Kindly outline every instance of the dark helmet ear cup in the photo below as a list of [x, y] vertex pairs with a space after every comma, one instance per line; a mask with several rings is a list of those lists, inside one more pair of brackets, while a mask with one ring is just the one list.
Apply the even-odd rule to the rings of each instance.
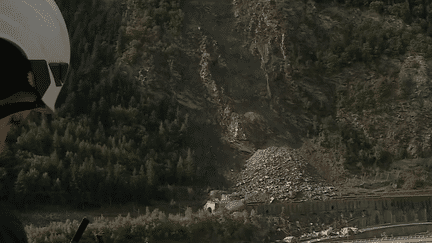
[[[35, 88], [30, 85], [28, 78], [28, 74], [31, 70], [31, 63], [21, 51], [12, 43], [7, 40], [0, 38], [0, 51], [1, 55], [0, 62], [0, 119], [17, 112], [34, 109], [43, 105], [40, 95]], [[27, 91], [35, 94], [38, 98], [37, 102], [26, 102], [3, 104], [6, 99], [21, 91]]]
[[0, 38], [0, 51], [1, 55], [0, 60], [0, 100], [4, 99], [10, 96], [15, 93], [31, 87], [27, 79], [27, 75], [30, 70], [31, 72], [31, 63], [21, 51], [13, 44], [7, 40]]

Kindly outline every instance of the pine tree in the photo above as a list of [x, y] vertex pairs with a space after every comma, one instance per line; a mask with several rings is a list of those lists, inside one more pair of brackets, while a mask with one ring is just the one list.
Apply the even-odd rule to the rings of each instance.
[[127, 194], [126, 190], [128, 189], [126, 186], [128, 180], [126, 178], [126, 168], [122, 165], [118, 164], [118, 161], [114, 166], [114, 174], [113, 172], [114, 178], [114, 182], [116, 190], [116, 192], [115, 197], [117, 202], [123, 203], [126, 197], [127, 199]]
[[17, 196], [23, 196], [29, 193], [29, 191], [26, 178], [26, 174], [23, 169], [21, 169], [18, 175], [17, 179], [15, 183], [15, 192]]
[[136, 168], [134, 166], [134, 169], [132, 173], [132, 175], [129, 180], [129, 188], [133, 198], [134, 198], [134, 202], [137, 202], [137, 196], [136, 198], [137, 193], [139, 193], [138, 177]]
[[53, 141], [51, 136], [52, 136], [47, 124], [46, 119], [43, 119], [40, 127], [38, 127], [37, 131], [36, 140], [38, 141], [37, 145], [39, 155], [40, 154], [47, 154], [50, 152], [52, 145], [52, 141]]
[[104, 142], [106, 138], [105, 137], [105, 129], [101, 121], [99, 121], [98, 124], [98, 128], [100, 132], [101, 138], [102, 139], [101, 142]]
[[54, 166], [57, 166], [58, 165], [60, 161], [59, 159], [57, 150], [55, 150], [50, 154], [49, 161], [51, 163], [48, 163]]
[[183, 165], [184, 163], [182, 158], [181, 155], [177, 164], [177, 169], [176, 173], [178, 181], [181, 183], [183, 181], [184, 175], [184, 165]]
[[[67, 151], [65, 155], [64, 159], [69, 162], [71, 161], [73, 157], [73, 153], [68, 151]], [[64, 164], [63, 160], [60, 160], [58, 166], [57, 165], [57, 169], [60, 173], [64, 168]]]
[[147, 181], [146, 174], [144, 169], [144, 165], [141, 165], [137, 181], [137, 186], [138, 184], [136, 196], [138, 202], [142, 203], [146, 203], [148, 200], [148, 194], [149, 194], [147, 190], [148, 186], [147, 185]]
[[102, 141], [103, 141], [102, 136], [102, 134], [100, 130], [98, 129], [100, 128], [98, 128], [95, 133], [94, 142], [96, 143]]
[[53, 189], [51, 194], [51, 198], [52, 198], [54, 203], [59, 203], [63, 206], [66, 202], [65, 192], [62, 186], [61, 180], [58, 178], [55, 180], [53, 180]]
[[97, 187], [93, 186], [98, 184], [99, 177], [97, 173], [95, 164], [93, 156], [91, 156], [90, 159], [86, 158], [84, 163], [80, 172], [83, 177], [85, 177], [85, 183], [86, 192], [90, 193], [90, 199], [88, 200], [94, 201], [93, 194], [94, 196], [97, 192]]
[[99, 53], [99, 48], [101, 47], [99, 47], [101, 43], [101, 35], [99, 34], [97, 34], [94, 41], [92, 54], [91, 55], [91, 60], [92, 62], [96, 61], [97, 58]]
[[44, 172], [38, 183], [42, 190], [43, 191], [48, 192], [52, 188], [51, 185], [51, 179], [48, 174], [47, 172]]
[[18, 177], [15, 183], [14, 192], [15, 190], [15, 200], [18, 207], [22, 208], [27, 205], [26, 194], [27, 196], [29, 192], [27, 178], [26, 173], [23, 171], [25, 170], [21, 170], [18, 175]]
[[165, 134], [165, 129], [163, 125], [162, 120], [160, 123], [159, 130], [159, 134], [160, 136], [164, 136]]
[[54, 134], [53, 137], [53, 147], [57, 149], [58, 147], [59, 149], [61, 145], [61, 141], [59, 136], [58, 133], [57, 129], [56, 129]]
[[104, 144], [101, 149], [102, 158], [99, 158], [103, 161], [106, 161], [108, 158], [109, 154], [108, 147], [107, 148], [106, 144]]
[[146, 161], [146, 171], [147, 183], [150, 187], [154, 187], [156, 183], [156, 175], [154, 167], [155, 163], [153, 159], [154, 158], [150, 158], [150, 159]]
[[66, 170], [64, 167], [64, 163], [63, 160], [60, 160], [59, 164], [57, 168], [57, 173], [60, 177], [61, 181], [66, 182], [69, 180], [70, 172], [70, 170]]
[[25, 135], [24, 133], [20, 135], [17, 139], [17, 143], [21, 148], [29, 151], [33, 153], [39, 154], [43, 153], [42, 152], [39, 142], [41, 141], [35, 142], [38, 140], [35, 140], [41, 138], [40, 136], [36, 138], [36, 135], [38, 131], [37, 129], [33, 130], [29, 130]]
[[157, 115], [155, 110], [154, 109], [151, 113], [150, 118], [149, 116], [149, 121], [150, 127], [154, 126], [156, 125], [157, 127], [158, 120]]
[[[86, 145], [85, 140], [84, 142], [83, 140], [79, 142], [78, 147], [78, 153], [82, 155], [82, 157], [86, 157], [87, 156]], [[77, 141], [79, 141], [78, 139], [77, 137]]]
[[116, 182], [120, 184], [123, 183], [124, 179], [125, 179], [124, 175], [126, 170], [124, 166], [119, 164], [118, 161], [117, 162], [114, 166], [114, 178]]
[[118, 55], [122, 54], [123, 50], [124, 49], [126, 44], [126, 40], [125, 31], [126, 31], [124, 26], [121, 26], [118, 31], [118, 35], [117, 42], [116, 51]]
[[68, 126], [65, 131], [65, 133], [61, 140], [62, 140], [62, 143], [67, 151], [73, 151], [74, 142], [73, 141], [72, 135], [70, 134], [70, 130]]
[[[77, 172], [78, 174], [78, 167], [74, 161], [72, 165], [71, 163], [71, 176], [70, 178], [68, 191], [71, 197], [72, 201], [72, 203], [76, 203], [78, 202], [80, 197], [81, 197], [81, 189], [78, 183]], [[75, 159], [74, 157], [74, 159], [73, 162]]]
[[165, 159], [165, 171], [166, 177], [167, 182], [171, 184], [176, 182], [175, 181], [174, 166], [171, 160], [169, 159]]
[[134, 96], [132, 96], [129, 102], [129, 108], [135, 108], [139, 105], [138, 104]]
[[115, 147], [112, 151], [115, 159], [117, 160], [115, 161], [118, 161], [122, 159], [121, 154], [119, 147]]
[[114, 181], [113, 182], [112, 170], [108, 170], [107, 176], [104, 183], [102, 193], [108, 200], [111, 207], [113, 199], [115, 199], [115, 193], [116, 189]]
[[100, 102], [99, 100], [99, 105], [100, 117], [107, 117], [109, 113], [109, 108], [108, 104], [104, 98], [105, 97], [101, 97]]
[[193, 181], [195, 178], [196, 169], [196, 165], [191, 152], [190, 148], [189, 147], [186, 160], [184, 161], [185, 165], [185, 172], [187, 179]]
[[12, 189], [13, 191], [13, 185], [11, 189], [10, 181], [11, 182], [9, 175], [8, 177], [8, 172], [6, 168], [2, 167], [0, 167], [0, 198], [3, 199], [8, 198]]
[[54, 184], [53, 189], [54, 191], [61, 192], [62, 190], [61, 180], [58, 178], [54, 181], [53, 186]]
[[85, 127], [85, 138], [86, 138], [85, 140], [86, 142], [90, 140], [88, 138], [92, 136], [94, 132], [94, 129], [92, 132], [92, 129], [91, 129], [89, 124], [84, 124], [83, 127]]
[[111, 161], [110, 157], [109, 159], [108, 157], [108, 162], [106, 167], [107, 171], [113, 171], [113, 167]]
[[91, 108], [91, 112], [90, 117], [91, 115], [92, 119], [96, 120], [99, 116], [99, 112], [97, 108], [96, 102], [93, 102]]
[[27, 184], [29, 191], [29, 192], [33, 192], [37, 191], [39, 186], [38, 185], [39, 174], [40, 174], [38, 170], [34, 168], [30, 168], [29, 172], [26, 173], [27, 180], [28, 184]]
[[49, 127], [46, 116], [45, 114], [42, 114], [41, 128], [46, 132], [48, 133], [50, 132]]

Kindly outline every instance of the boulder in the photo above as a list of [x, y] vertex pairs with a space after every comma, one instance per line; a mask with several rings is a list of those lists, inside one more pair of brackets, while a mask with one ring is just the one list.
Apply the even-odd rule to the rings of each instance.
[[329, 235], [333, 232], [333, 228], [331, 227], [329, 227], [329, 229], [321, 231], [321, 235], [326, 236], [324, 237], [331, 236]]
[[245, 209], [245, 205], [243, 200], [232, 200], [234, 201], [229, 201], [231, 202], [226, 203], [225, 208], [229, 211], [239, 211]]
[[220, 199], [218, 200], [220, 200], [222, 196], [222, 194], [228, 194], [228, 192], [220, 190], [213, 190], [209, 192], [209, 196], [210, 200]]
[[294, 236], [287, 236], [289, 237], [285, 237], [282, 242], [288, 243], [292, 243], [294, 240]]
[[241, 212], [233, 212], [232, 215], [235, 219], [237, 219], [241, 217], [243, 217], [243, 213]]
[[357, 228], [351, 227], [346, 227], [341, 229], [341, 234], [344, 236], [348, 236], [354, 234], [356, 234], [358, 230]]

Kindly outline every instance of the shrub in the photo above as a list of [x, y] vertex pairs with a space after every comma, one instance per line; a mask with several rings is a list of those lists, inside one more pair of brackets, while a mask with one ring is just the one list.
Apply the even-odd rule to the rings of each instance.
[[371, 2], [369, 6], [369, 8], [375, 11], [380, 14], [383, 12], [383, 8], [384, 4], [382, 1], [373, 1], [375, 2]]
[[146, 225], [138, 224], [131, 226], [131, 232], [134, 236], [139, 238], [143, 238], [147, 236], [147, 229]]
[[389, 152], [384, 150], [380, 150], [378, 155], [376, 158], [376, 163], [379, 168], [384, 169], [389, 169], [391, 164], [393, 160], [393, 155]]
[[400, 92], [402, 97], [404, 98], [408, 98], [409, 96], [413, 91], [415, 84], [414, 80], [413, 82], [413, 77], [410, 75], [406, 74], [402, 76], [400, 82], [400, 87], [401, 91]]
[[409, 7], [408, 2], [404, 2], [402, 3], [398, 3], [393, 5], [389, 7], [389, 13], [396, 16], [400, 17], [405, 23], [409, 23], [409, 22], [411, 19], [410, 11]]
[[115, 239], [114, 242], [126, 242], [131, 240], [136, 237], [132, 233], [132, 226], [130, 222], [126, 222], [128, 223], [121, 225], [121, 227], [118, 227], [113, 234], [115, 235]]
[[425, 168], [425, 170], [429, 172], [432, 171], [432, 160], [429, 159], [425, 161], [423, 165]]
[[234, 232], [233, 237], [234, 239], [239, 240], [245, 240], [250, 241], [253, 235], [254, 235], [255, 229], [252, 225], [248, 224], [244, 225], [243, 224]]
[[403, 178], [399, 178], [396, 183], [397, 183], [397, 188], [402, 188], [403, 184], [404, 186], [405, 180]]
[[217, 226], [218, 222], [212, 219], [208, 218], [203, 220], [198, 223], [190, 225], [189, 230], [188, 228], [191, 238], [192, 241], [196, 241], [201, 240], [208, 239], [212, 234], [217, 232]]
[[419, 179], [415, 181], [414, 188], [423, 188], [425, 185], [425, 181], [424, 181], [420, 179]]
[[[252, 223], [243, 220], [235, 219], [230, 214], [222, 214], [218, 216], [210, 215], [206, 215], [199, 217], [194, 212], [191, 216], [192, 220], [185, 217], [169, 215], [168, 220], [160, 220], [161, 211], [155, 209], [152, 213], [148, 210], [146, 215], [131, 220], [130, 215], [123, 217], [120, 216], [114, 220], [106, 220], [102, 217], [95, 220], [84, 233], [83, 238], [83, 242], [90, 242], [90, 239], [95, 239], [96, 234], [103, 234], [104, 239], [108, 242], [162, 241], [167, 240], [197, 242], [208, 242], [216, 240], [215, 242], [226, 242], [234, 240], [243, 240], [255, 242], [262, 242], [272, 232], [276, 230], [274, 222], [268, 220], [264, 217], [260, 216], [251, 216]], [[75, 230], [79, 224], [78, 220], [71, 223], [68, 219], [65, 223], [53, 223], [49, 227], [39, 228], [31, 226], [26, 226], [26, 231], [32, 242], [65, 242], [65, 239], [71, 239]], [[249, 218], [248, 214], [245, 210], [242, 214], [245, 218]], [[189, 215], [188, 209], [185, 213]]]

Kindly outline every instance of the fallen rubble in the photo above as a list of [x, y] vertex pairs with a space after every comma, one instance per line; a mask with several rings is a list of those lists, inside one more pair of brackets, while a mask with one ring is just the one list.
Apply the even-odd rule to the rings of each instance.
[[308, 163], [293, 149], [285, 147], [270, 147], [266, 149], [256, 151], [246, 162], [245, 168], [235, 178], [236, 185], [231, 189], [245, 198], [245, 202], [262, 202], [269, 203], [275, 199], [282, 202], [321, 200], [326, 200], [336, 195], [337, 188], [329, 184], [321, 177], [316, 169]]

